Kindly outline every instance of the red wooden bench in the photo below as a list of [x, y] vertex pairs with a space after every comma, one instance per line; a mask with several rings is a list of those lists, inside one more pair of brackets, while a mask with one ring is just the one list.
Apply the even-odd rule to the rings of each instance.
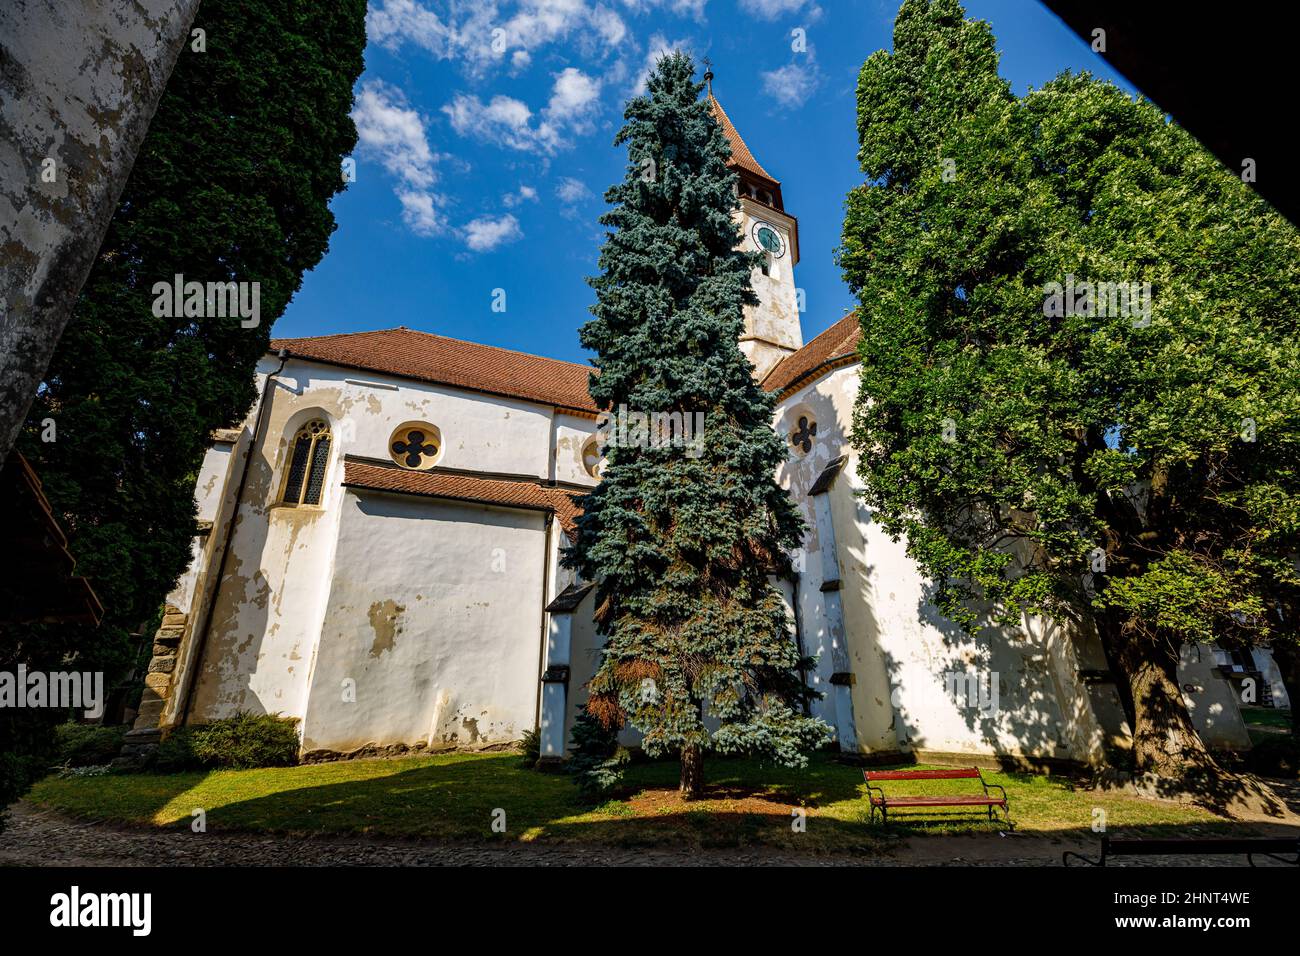
[[[877, 808], [886, 823], [889, 810], [903, 808], [955, 807], [986, 807], [990, 822], [995, 819], [994, 808], [1001, 808], [1009, 824], [1009, 809], [1005, 790], [1001, 785], [986, 783], [977, 767], [955, 769], [900, 771], [863, 771], [871, 804], [871, 818], [873, 822]], [[980, 781], [983, 794], [915, 795], [886, 796], [882, 787], [872, 785], [884, 781], [972, 779]], [[991, 788], [1001, 792], [1001, 796], [990, 794]]]

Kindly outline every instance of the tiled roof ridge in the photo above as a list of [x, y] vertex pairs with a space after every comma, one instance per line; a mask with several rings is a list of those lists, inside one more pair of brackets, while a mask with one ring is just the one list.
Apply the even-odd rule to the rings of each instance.
[[594, 370], [592, 366], [584, 364], [490, 344], [468, 340], [412, 328], [403, 325], [389, 328], [333, 333], [317, 336], [289, 337], [271, 340], [270, 346], [273, 350], [287, 342], [297, 342], [314, 341], [397, 332], [407, 332], [430, 337], [444, 341], [512, 354], [527, 358], [556, 363], [580, 369], [589, 372]]
[[271, 340], [270, 351], [288, 350], [295, 358], [346, 368], [355, 368], [392, 376], [529, 401], [587, 415], [595, 415], [598, 410], [587, 389], [592, 366], [401, 327]]
[[781, 393], [807, 379], [811, 374], [838, 359], [856, 358], [856, 351], [861, 335], [857, 311], [851, 311], [796, 351], [787, 356], [771, 369], [762, 381], [762, 386], [766, 391]]
[[435, 468], [423, 471], [405, 469], [395, 465], [348, 455], [344, 461], [344, 486], [447, 500], [551, 512], [555, 514], [566, 534], [572, 539], [576, 534], [576, 520], [581, 511], [572, 499], [590, 489], [563, 488], [542, 478], [526, 476], [478, 476], [472, 472]]

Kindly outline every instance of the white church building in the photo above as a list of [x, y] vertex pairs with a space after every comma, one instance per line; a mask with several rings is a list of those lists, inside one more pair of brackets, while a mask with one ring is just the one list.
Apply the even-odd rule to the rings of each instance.
[[[216, 433], [195, 488], [200, 520], [192, 565], [174, 590], [158, 635], [132, 740], [145, 745], [167, 729], [249, 711], [298, 717], [304, 757], [507, 746], [536, 728], [544, 757], [561, 758], [597, 660], [591, 589], [558, 561], [579, 509], [574, 499], [600, 481], [597, 409], [587, 393], [589, 367], [401, 328], [275, 341], [258, 368], [258, 401], [241, 427]], [[857, 455], [848, 442], [858, 382], [858, 320], [850, 314], [804, 344], [794, 270], [800, 258], [797, 220], [785, 210], [780, 184], [756, 161], [716, 101], [710, 102], [731, 144], [740, 190], [739, 242], [767, 254], [752, 280], [761, 304], [746, 309], [742, 348], [776, 403], [773, 425], [790, 452], [777, 477], [805, 515], [808, 531], [786, 591], [793, 638], [817, 663], [805, 679], [823, 695], [812, 709], [833, 728], [838, 748], [869, 757], [1037, 765], [1098, 763], [1108, 746], [1123, 746], [1129, 733], [1097, 638], [1044, 619], [966, 636], [938, 614], [903, 543], [889, 540], [858, 496]], [[1250, 746], [1232, 685], [1210, 649], [1187, 648], [1179, 678], [1198, 727], [1211, 746]]]

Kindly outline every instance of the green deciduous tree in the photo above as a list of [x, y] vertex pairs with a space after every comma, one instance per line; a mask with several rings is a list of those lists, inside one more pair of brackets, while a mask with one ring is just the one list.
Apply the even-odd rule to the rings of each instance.
[[[325, 252], [335, 224], [327, 203], [343, 186], [339, 163], [357, 141], [351, 111], [353, 84], [363, 68], [365, 0], [320, 4], [299, 0], [205, 0], [194, 26], [205, 31], [202, 52], [187, 44], [156, 112], [110, 228], [29, 417], [19, 448], [32, 462], [69, 537], [71, 550], [107, 609], [100, 629], [67, 626], [15, 630], [0, 638], [0, 667], [21, 659], [36, 667], [65, 664], [120, 673], [136, 649], [128, 634], [147, 623], [188, 562], [195, 528], [194, 479], [212, 430], [242, 421], [253, 399], [254, 364], [266, 351], [272, 323]], [[153, 286], [181, 274], [188, 280], [259, 283], [260, 325], [246, 329], [239, 318], [157, 316]], [[55, 421], [56, 441], [42, 441], [44, 419]]]
[[641, 731], [647, 754], [681, 753], [681, 791], [689, 797], [700, 793], [705, 751], [762, 753], [791, 766], [803, 764], [802, 750], [825, 739], [826, 726], [804, 715], [799, 656], [782, 599], [769, 576], [789, 566], [787, 555], [800, 541], [801, 519], [773, 476], [786, 451], [771, 427], [772, 401], [754, 382], [751, 367], [738, 347], [745, 303], [757, 301], [748, 284], [756, 257], [738, 250], [737, 198], [728, 145], [700, 93], [689, 57], [677, 54], [663, 58], [648, 80], [648, 93], [629, 102], [616, 144], [629, 147], [627, 177], [605, 194], [612, 207], [600, 220], [610, 229], [601, 252], [594, 319], [581, 329], [582, 343], [598, 355], [590, 393], [603, 410], [680, 415], [677, 428], [703, 413], [703, 434], [691, 433], [694, 446], [656, 441], [610, 429], [607, 469], [600, 487], [587, 497], [578, 540], [566, 560], [596, 583], [597, 622], [605, 643], [587, 708], [609, 728], [628, 722]]
[[1182, 781], [1222, 779], [1190, 721], [1176, 675], [1180, 646], [1190, 641], [1295, 643], [1300, 591], [1295, 557], [1300, 547], [1300, 239], [1295, 230], [1154, 106], [1086, 75], [1064, 75], [1018, 99], [996, 75], [995, 40], [985, 23], [966, 20], [957, 0], [906, 0], [898, 16], [893, 53], [876, 53], [864, 64], [858, 87], [859, 156], [867, 181], [849, 196], [840, 260], [861, 304], [863, 383], [854, 431], [868, 505], [936, 582], [936, 604], [968, 628], [991, 616], [1013, 626], [1027, 610], [1074, 618], [1098, 630], [1130, 708], [1137, 768]]

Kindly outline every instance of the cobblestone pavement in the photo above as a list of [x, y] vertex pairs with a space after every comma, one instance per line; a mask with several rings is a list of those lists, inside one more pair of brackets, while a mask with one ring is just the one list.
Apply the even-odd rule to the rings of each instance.
[[[0, 866], [232, 866], [260, 865], [277, 866], [708, 866], [712, 865], [783, 866], [921, 865], [926, 866], [1060, 866], [1062, 850], [1077, 849], [1095, 856], [1095, 845], [1028, 835], [927, 836], [910, 839], [888, 855], [812, 855], [765, 847], [735, 849], [629, 848], [565, 844], [507, 843], [498, 844], [397, 841], [349, 837], [299, 838], [231, 832], [192, 833], [188, 831], [124, 827], [78, 821], [22, 802], [10, 808], [8, 828], [0, 836]], [[1147, 857], [1128, 864], [1150, 866], [1248, 865], [1243, 857]], [[1259, 865], [1280, 865], [1264, 859]]]

